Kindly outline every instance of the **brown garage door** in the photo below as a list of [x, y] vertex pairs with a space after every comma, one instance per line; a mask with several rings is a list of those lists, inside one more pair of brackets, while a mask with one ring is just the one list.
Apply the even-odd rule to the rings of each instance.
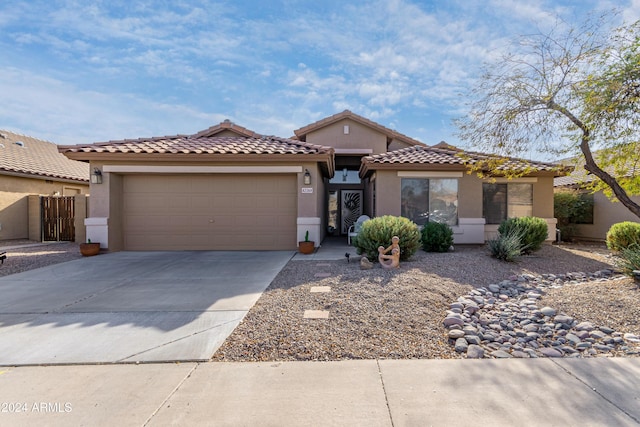
[[124, 245], [126, 250], [290, 250], [296, 247], [297, 188], [295, 175], [246, 175], [218, 174], [214, 175], [126, 175], [123, 180], [123, 219]]

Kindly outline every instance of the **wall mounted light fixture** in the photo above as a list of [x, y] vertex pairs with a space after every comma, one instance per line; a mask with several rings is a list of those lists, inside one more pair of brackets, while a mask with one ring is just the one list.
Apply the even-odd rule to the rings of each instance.
[[311, 183], [311, 175], [307, 168], [306, 170], [305, 168], [304, 178], [303, 176], [303, 181], [304, 185], [310, 185]]
[[93, 184], [102, 184], [102, 174], [100, 170], [96, 167], [93, 171], [90, 178], [90, 182]]

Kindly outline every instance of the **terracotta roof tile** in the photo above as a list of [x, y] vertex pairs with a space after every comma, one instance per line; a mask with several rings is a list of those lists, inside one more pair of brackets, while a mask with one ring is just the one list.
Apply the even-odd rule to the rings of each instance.
[[[585, 162], [582, 157], [575, 157], [561, 160], [560, 163], [574, 167], [574, 170], [568, 175], [554, 178], [554, 187], [562, 187], [588, 185], [599, 178], [589, 172], [584, 168]], [[608, 173], [618, 177], [623, 176], [627, 178], [640, 176], [640, 167], [635, 163], [635, 159], [628, 159], [627, 165], [625, 165], [626, 173], [619, 175], [618, 176], [612, 167], [604, 168]], [[596, 155], [600, 154], [600, 150], [593, 154]]]
[[234, 123], [227, 119], [222, 122], [198, 133], [192, 136], [196, 138], [203, 137], [209, 137], [214, 136], [219, 133], [226, 131], [230, 131], [234, 133], [238, 134], [238, 136], [255, 137], [260, 137], [261, 135], [253, 131], [238, 125]]
[[[460, 150], [452, 146], [444, 146], [440, 144], [433, 147], [421, 146], [413, 146], [385, 153], [370, 156], [363, 158], [363, 163], [370, 169], [375, 169], [377, 165], [409, 164], [414, 165], [446, 165], [459, 166], [463, 167], [492, 159], [490, 155], [479, 153]], [[522, 170], [531, 168], [536, 171], [558, 171], [558, 164], [530, 161], [521, 159], [504, 157], [504, 162], [496, 169], [501, 171], [510, 170]]]
[[111, 141], [102, 143], [95, 143], [86, 145], [66, 146], [60, 146], [60, 152], [65, 153], [133, 153], [162, 154], [214, 154], [225, 155], [238, 154], [242, 155], [261, 154], [277, 155], [316, 154], [330, 153], [334, 150], [330, 147], [320, 146], [290, 139], [272, 136], [234, 137], [227, 136], [223, 137], [198, 137], [196, 133], [192, 136], [179, 135], [166, 137], [143, 138], [132, 140]]
[[19, 134], [4, 130], [0, 130], [0, 173], [5, 172], [84, 182], [88, 182], [90, 173], [89, 164], [69, 159], [58, 152], [58, 146], [54, 143]]

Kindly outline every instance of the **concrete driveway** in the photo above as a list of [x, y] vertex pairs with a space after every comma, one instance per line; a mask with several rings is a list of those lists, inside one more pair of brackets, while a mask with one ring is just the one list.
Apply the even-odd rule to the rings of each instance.
[[288, 251], [258, 252], [121, 252], [80, 259], [0, 278], [0, 365], [185, 361], [207, 361], [238, 324], [278, 273], [294, 255]]

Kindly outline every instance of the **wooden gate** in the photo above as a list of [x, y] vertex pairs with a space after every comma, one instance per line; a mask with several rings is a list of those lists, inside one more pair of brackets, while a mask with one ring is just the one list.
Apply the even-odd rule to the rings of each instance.
[[74, 215], [75, 199], [73, 196], [64, 197], [56, 196], [44, 196], [40, 197], [41, 207], [42, 241], [75, 241]]

